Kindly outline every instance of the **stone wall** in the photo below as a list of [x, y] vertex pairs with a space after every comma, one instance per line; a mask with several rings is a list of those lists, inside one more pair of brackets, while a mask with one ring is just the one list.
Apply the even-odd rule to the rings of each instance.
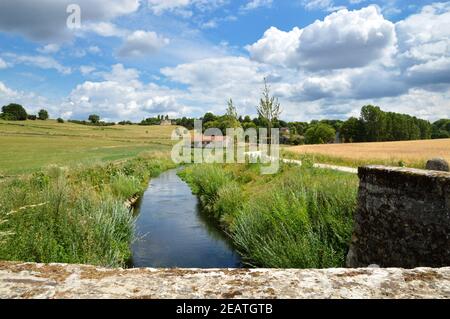
[[380, 166], [370, 166], [359, 169], [360, 184], [358, 209], [355, 219], [355, 228], [351, 246], [347, 261], [347, 267], [364, 267], [374, 264], [384, 267], [398, 267], [411, 268], [424, 266], [431, 267], [450, 266], [450, 173], [402, 168], [392, 168]]
[[256, 269], [128, 269], [107, 269], [78, 265], [15, 263], [0, 262], [0, 298], [42, 298], [61, 299], [84, 298], [130, 298], [149, 299], [208, 298], [212, 299], [269, 298], [297, 299], [326, 298], [340, 299], [357, 298], [450, 298], [450, 268], [433, 269], [425, 268], [411, 270], [397, 269], [378, 269], [374, 268], [358, 269], [296, 270]]

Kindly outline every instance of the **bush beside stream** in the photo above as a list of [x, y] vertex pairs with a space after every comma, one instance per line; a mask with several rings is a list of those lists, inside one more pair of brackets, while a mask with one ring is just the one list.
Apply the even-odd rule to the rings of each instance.
[[144, 191], [150, 178], [155, 177], [174, 165], [164, 156], [151, 156], [140, 156], [140, 157], [120, 163], [92, 165], [69, 169], [58, 167], [50, 167], [29, 176], [25, 176], [2, 182], [0, 196], [0, 231], [0, 241], [0, 260], [10, 260], [48, 263], [54, 262], [90, 264], [115, 267], [125, 265], [130, 256], [130, 244], [133, 238], [134, 218], [124, 204], [125, 200]]
[[196, 165], [187, 167], [180, 175], [190, 184], [194, 192], [199, 195], [202, 204], [211, 216], [220, 221], [249, 265], [261, 267], [280, 268], [327, 268], [344, 266], [346, 256], [353, 228], [353, 214], [355, 210], [358, 180], [354, 175], [332, 171], [285, 165], [277, 175], [269, 176], [259, 176], [259, 165]]

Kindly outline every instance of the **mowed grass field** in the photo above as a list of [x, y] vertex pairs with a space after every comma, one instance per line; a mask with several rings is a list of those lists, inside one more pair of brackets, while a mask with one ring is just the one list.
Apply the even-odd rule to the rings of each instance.
[[286, 155], [290, 157], [296, 157], [307, 156], [318, 163], [344, 165], [354, 167], [371, 164], [392, 165], [396, 166], [402, 165], [419, 168], [424, 168], [427, 160], [438, 157], [443, 158], [450, 162], [450, 139], [441, 139], [439, 140], [429, 140], [411, 141], [391, 142], [369, 143], [340, 144], [320, 145], [305, 145], [285, 148]]
[[0, 176], [9, 176], [30, 173], [52, 164], [68, 166], [98, 162], [115, 161], [130, 158], [144, 152], [169, 152], [172, 146], [171, 133], [174, 127], [154, 126], [125, 126], [101, 127], [87, 126], [69, 123], [60, 124], [53, 120], [43, 121], [34, 121], [12, 122], [0, 120]]

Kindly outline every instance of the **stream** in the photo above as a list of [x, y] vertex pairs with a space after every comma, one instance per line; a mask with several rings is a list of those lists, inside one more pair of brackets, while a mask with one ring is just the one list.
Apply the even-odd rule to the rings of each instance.
[[132, 254], [131, 267], [171, 268], [176, 267], [183, 268], [237, 268], [242, 267], [239, 254], [235, 251], [228, 237], [221, 231], [216, 223], [202, 212], [198, 198], [192, 192], [189, 186], [179, 178], [176, 169], [166, 172], [151, 180], [149, 187], [142, 198], [135, 211], [137, 215], [135, 230], [135, 240], [132, 246]]

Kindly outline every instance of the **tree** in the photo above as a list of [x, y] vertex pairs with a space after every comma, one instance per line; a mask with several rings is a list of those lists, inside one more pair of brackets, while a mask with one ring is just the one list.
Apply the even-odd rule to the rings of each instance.
[[234, 119], [238, 121], [238, 116], [236, 108], [233, 103], [233, 100], [230, 98], [227, 102], [226, 117], [227, 115], [230, 119]]
[[94, 114], [95, 115], [90, 115], [88, 119], [92, 124], [98, 124], [100, 122], [100, 118], [99, 116]]
[[336, 130], [331, 126], [327, 124], [323, 123], [319, 123], [314, 125], [307, 130], [305, 134], [306, 142], [308, 144], [324, 144], [333, 142], [336, 136]]
[[[262, 93], [262, 97], [260, 100], [260, 104], [256, 107], [259, 117], [267, 123], [268, 133], [268, 140], [270, 146], [271, 140], [272, 136], [271, 132], [275, 120], [278, 119], [282, 112], [280, 106], [278, 99], [270, 94], [270, 88], [267, 83], [267, 79], [264, 77], [264, 88]], [[269, 149], [269, 155], [270, 153], [270, 147]]]
[[365, 127], [366, 137], [369, 142], [377, 142], [382, 141], [386, 139], [386, 117], [384, 112], [377, 106], [367, 105], [362, 108], [361, 113], [361, 119], [363, 122]]
[[62, 124], [63, 122], [64, 124], [64, 120], [62, 118], [58, 118], [57, 121], [57, 122]]
[[346, 121], [342, 126], [340, 132], [345, 141], [350, 142], [359, 142], [364, 141], [364, 125], [361, 120], [354, 117], [352, 117]]
[[6, 120], [19, 121], [23, 121], [27, 119], [27, 113], [23, 107], [22, 105], [16, 104], [13, 103], [2, 107], [2, 117]]
[[203, 117], [203, 123], [206, 124], [206, 123], [215, 121], [217, 118], [213, 113], [210, 112], [206, 113]]
[[442, 119], [433, 123], [432, 128], [432, 138], [434, 139], [449, 138], [450, 136], [450, 119]]
[[42, 109], [38, 112], [38, 118], [41, 120], [47, 120], [49, 117], [49, 115], [47, 111], [48, 110]]

